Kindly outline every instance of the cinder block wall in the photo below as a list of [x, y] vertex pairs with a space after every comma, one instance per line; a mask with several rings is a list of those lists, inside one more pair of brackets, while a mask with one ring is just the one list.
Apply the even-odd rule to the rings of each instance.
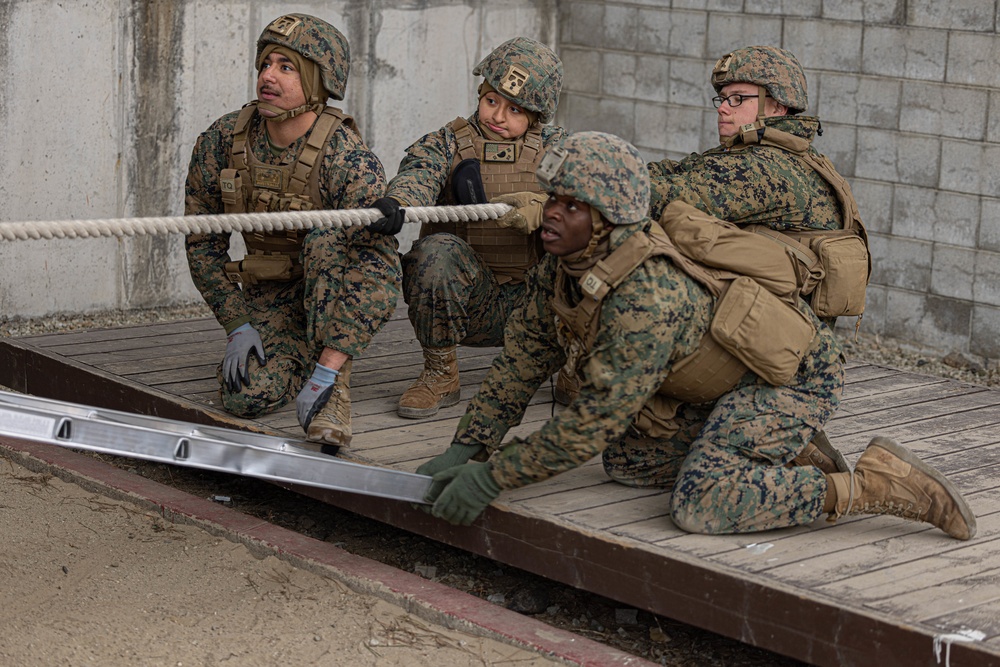
[[991, 358], [1000, 358], [1000, 37], [997, 32], [1000, 14], [996, 0], [679, 0], [588, 1], [572, 0], [559, 3], [559, 48], [568, 74], [558, 122], [572, 130], [596, 129], [616, 133], [635, 143], [649, 160], [680, 157], [718, 144], [709, 75], [715, 59], [735, 47], [752, 44], [774, 44], [794, 52], [807, 71], [811, 114], [820, 116], [825, 133], [815, 144], [850, 181], [871, 236], [875, 264], [862, 330], [900, 338], [922, 347], [969, 352]]

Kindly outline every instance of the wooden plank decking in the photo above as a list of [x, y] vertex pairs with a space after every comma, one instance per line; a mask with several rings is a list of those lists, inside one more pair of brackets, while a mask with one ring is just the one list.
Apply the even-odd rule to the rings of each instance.
[[[875, 433], [895, 437], [944, 472], [966, 495], [978, 519], [978, 536], [970, 542], [955, 541], [927, 525], [883, 517], [854, 517], [838, 522], [744, 536], [704, 536], [682, 533], [667, 518], [667, 494], [627, 488], [608, 481], [597, 460], [546, 482], [503, 494], [473, 527], [454, 528], [402, 503], [304, 487], [295, 490], [350, 510], [629, 604], [818, 665], [1000, 665], [1000, 391], [865, 364], [850, 364], [844, 402], [826, 431], [853, 462]], [[0, 385], [57, 400], [302, 437], [291, 406], [256, 421], [239, 420], [217, 409], [215, 369], [225, 348], [224, 332], [212, 319], [0, 340]], [[447, 447], [466, 400], [425, 422], [400, 419], [394, 413], [397, 398], [419, 370], [422, 359], [405, 314], [401, 310], [353, 367], [354, 460], [410, 470]], [[497, 350], [461, 348], [459, 356], [464, 399], [471, 398]], [[530, 433], [550, 416], [554, 408], [548, 388], [542, 388], [516, 433]]]

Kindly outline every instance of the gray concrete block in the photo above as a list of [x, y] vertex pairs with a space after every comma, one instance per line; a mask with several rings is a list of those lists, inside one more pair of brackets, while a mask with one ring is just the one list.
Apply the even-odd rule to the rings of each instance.
[[973, 308], [971, 333], [968, 350], [972, 353], [992, 359], [1000, 358], [1000, 308], [980, 304], [976, 304]]
[[[865, 308], [860, 326], [860, 332], [870, 334], [883, 334], [886, 317], [887, 288], [873, 284], [869, 284], [866, 290], [865, 301]], [[852, 338], [857, 324], [856, 318], [840, 317], [838, 321], [838, 329], [844, 328]]]
[[713, 13], [709, 15], [708, 34], [707, 38], [709, 58], [714, 60], [731, 51], [747, 45], [760, 44], [780, 45], [782, 41], [782, 20], [776, 17]]
[[979, 0], [951, 0], [944, 2], [937, 0], [907, 0], [907, 23], [915, 26], [953, 30], [967, 30], [989, 32], [995, 30], [995, 21], [996, 3]]
[[566, 109], [563, 126], [570, 131], [601, 131], [615, 134], [631, 142], [634, 137], [635, 102], [631, 100], [606, 100], [574, 93], [562, 96]]
[[711, 84], [711, 77], [712, 63], [707, 63], [702, 60], [694, 60], [678, 58], [670, 58], [670, 84], [668, 101], [672, 104], [691, 106], [701, 109], [711, 109], [711, 98], [715, 96], [715, 91]]
[[667, 153], [676, 153], [687, 154], [699, 151], [701, 147], [699, 143], [703, 113], [698, 109], [661, 105], [637, 102], [635, 109], [636, 120], [635, 125], [635, 141], [637, 146], [641, 145]]
[[886, 313], [883, 333], [888, 336], [942, 350], [965, 349], [968, 343], [971, 331], [972, 304], [903, 290], [894, 289], [887, 291]]
[[935, 30], [865, 25], [864, 30], [864, 42], [861, 65], [861, 73], [873, 75], [937, 81], [945, 81], [945, 65], [948, 54], [948, 33]]
[[665, 101], [670, 98], [671, 80], [671, 59], [660, 55], [642, 55], [637, 58], [635, 77], [635, 97], [640, 100], [653, 101]]
[[775, 14], [774, 15], [806, 17], [817, 17], [821, 16], [823, 4], [822, 0], [745, 0], [744, 11], [748, 13]]
[[976, 248], [980, 216], [980, 201], [978, 197], [909, 186], [897, 185], [895, 189], [892, 234], [897, 237], [938, 242], [968, 248]]
[[603, 36], [602, 45], [607, 48], [633, 50], [638, 41], [638, 9], [631, 6], [624, 6], [609, 1], [605, 6], [604, 25], [602, 30]]
[[862, 21], [868, 23], [903, 23], [905, 0], [839, 0], [835, 2], [823, 2], [822, 17], [838, 20]]
[[618, 97], [635, 97], [637, 88], [636, 79], [638, 72], [638, 59], [635, 55], [609, 52], [602, 55], [602, 93]]
[[862, 49], [862, 26], [855, 23], [805, 19], [785, 19], [783, 34], [783, 46], [794, 54], [804, 68], [816, 68], [844, 72], [858, 72], [860, 68]]
[[899, 125], [901, 83], [895, 80], [873, 77], [860, 77], [855, 74], [845, 74], [822, 72], [810, 78], [814, 92], [810, 103], [812, 107], [818, 109], [818, 114], [822, 119], [837, 122], [854, 124], [885, 129], [896, 129]]
[[947, 82], [952, 83], [1000, 88], [1000, 67], [995, 66], [1000, 60], [1000, 40], [994, 35], [954, 32], [949, 34], [949, 46], [947, 54]]
[[986, 140], [995, 143], [1000, 143], [1000, 91], [990, 91], [989, 98], [989, 109]]
[[975, 274], [975, 250], [942, 244], [934, 244], [930, 293], [944, 297], [968, 301], [972, 299]]
[[863, 222], [870, 234], [889, 234], [893, 221], [892, 206], [893, 208], [894, 185], [865, 179], [854, 178], [849, 180], [852, 191], [858, 204], [859, 211]]
[[987, 90], [926, 82], [903, 82], [901, 102], [899, 113], [900, 130], [975, 140], [982, 140], [985, 136], [989, 94]]
[[873, 265], [872, 282], [886, 286], [922, 292], [928, 291], [930, 287], [933, 243], [895, 237], [887, 237], [872, 234], [869, 239], [872, 256], [880, 258], [876, 266]]
[[978, 245], [981, 249], [996, 252], [1000, 252], [1000, 199], [994, 198], [983, 198], [981, 207], [982, 211], [980, 223]]
[[708, 13], [702, 12], [655, 9], [638, 9], [638, 40], [634, 48], [647, 53], [700, 58], [713, 56], [704, 52], [705, 39], [708, 27]]
[[975, 255], [975, 279], [973, 287], [973, 299], [978, 303], [994, 306], [1000, 306], [1000, 253], [984, 250], [976, 250]]
[[562, 44], [593, 48], [602, 46], [603, 42], [605, 3], [601, 2], [583, 2], [571, 0], [560, 4], [560, 37]]
[[941, 174], [939, 187], [952, 191], [993, 196], [1000, 191], [1000, 145], [946, 139], [942, 141], [941, 156]]
[[938, 138], [915, 135], [909, 135], [881, 130], [859, 128], [858, 133], [858, 144], [856, 166], [854, 175], [864, 178], [932, 187], [937, 185], [940, 166], [940, 147]]
[[738, 12], [743, 9], [743, 0], [673, 0], [672, 4], [674, 8], [683, 9], [694, 9], [712, 11], [721, 11]]
[[595, 94], [599, 93], [602, 67], [601, 62], [601, 53], [597, 50], [574, 48], [563, 48], [559, 54], [564, 66], [564, 78], [563, 91], [567, 90]]
[[817, 137], [812, 144], [816, 150], [830, 158], [838, 172], [846, 178], [854, 176], [856, 171], [857, 141], [857, 131], [855, 127], [850, 125], [824, 124], [823, 128], [824, 132], [822, 137]]

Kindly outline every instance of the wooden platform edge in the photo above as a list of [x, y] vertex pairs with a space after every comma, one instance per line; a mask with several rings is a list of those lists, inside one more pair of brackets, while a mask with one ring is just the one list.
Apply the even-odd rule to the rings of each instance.
[[[802, 591], [765, 577], [733, 572], [693, 556], [666, 550], [654, 553], [630, 546], [628, 540], [511, 510], [501, 502], [489, 508], [472, 527], [453, 527], [405, 503], [290, 484], [280, 485], [343, 509], [653, 613], [660, 614], [771, 651], [818, 665], [932, 666], [941, 664], [941, 639], [903, 621], [875, 611], [867, 613], [838, 606], [835, 600], [804, 596]], [[0, 339], [0, 385], [30, 394], [58, 400], [244, 430], [265, 429], [262, 425], [241, 419], [9, 339]], [[951, 665], [1000, 666], [1000, 658], [980, 644], [955, 643], [948, 647]]]

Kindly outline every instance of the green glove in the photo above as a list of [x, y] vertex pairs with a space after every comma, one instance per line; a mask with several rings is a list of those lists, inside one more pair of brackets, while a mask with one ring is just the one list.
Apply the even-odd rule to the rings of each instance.
[[530, 234], [540, 227], [543, 215], [544, 205], [548, 198], [548, 194], [540, 193], [519, 192], [497, 196], [490, 203], [502, 203], [513, 207], [512, 209], [496, 220], [497, 226], [512, 229], [524, 234]]
[[432, 476], [447, 469], [464, 464], [485, 449], [482, 445], [470, 445], [453, 443], [447, 450], [438, 456], [420, 465], [416, 470], [417, 474]]
[[470, 525], [500, 493], [501, 489], [491, 474], [489, 463], [470, 463], [450, 468], [434, 475], [430, 488], [424, 499], [427, 503], [432, 503], [431, 514], [454, 525]]

